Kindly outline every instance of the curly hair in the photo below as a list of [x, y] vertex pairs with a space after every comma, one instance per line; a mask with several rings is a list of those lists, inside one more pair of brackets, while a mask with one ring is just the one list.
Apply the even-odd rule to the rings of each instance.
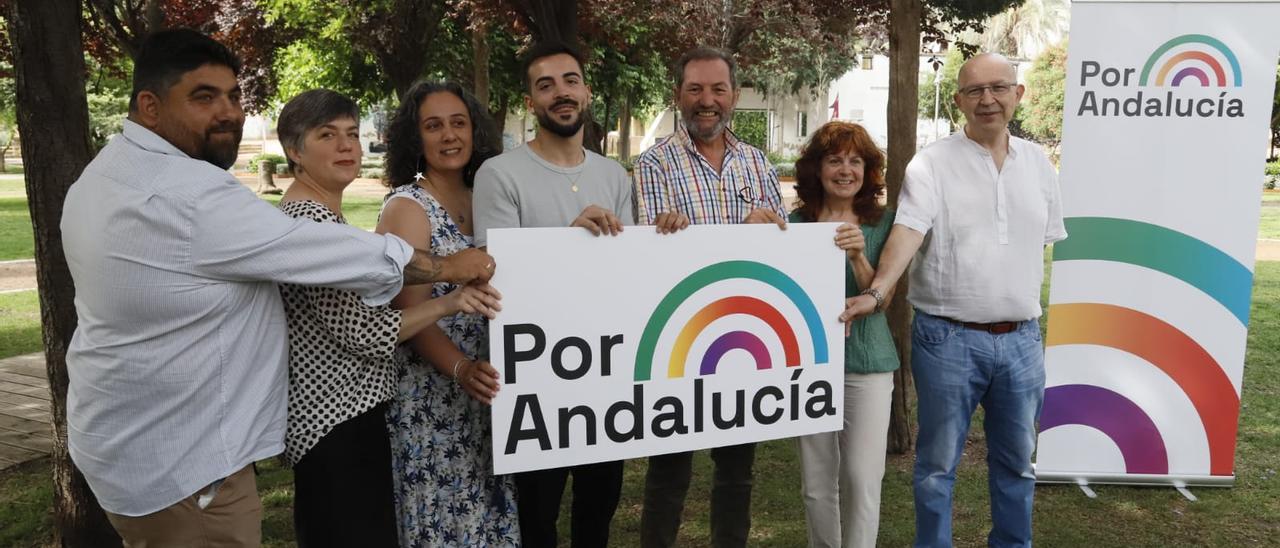
[[463, 171], [464, 184], [469, 188], [473, 186], [475, 174], [484, 161], [502, 152], [501, 135], [486, 107], [480, 104], [477, 99], [456, 83], [445, 81], [418, 81], [404, 95], [390, 122], [387, 133], [387, 153], [385, 159], [384, 184], [392, 188], [413, 182], [415, 174], [426, 169], [418, 116], [421, 105], [429, 95], [441, 92], [451, 93], [459, 98], [465, 105], [472, 124], [472, 155]]
[[801, 151], [801, 156], [796, 162], [796, 199], [797, 211], [805, 221], [815, 222], [826, 198], [820, 177], [822, 160], [829, 155], [850, 151], [856, 152], [864, 161], [863, 185], [853, 197], [853, 208], [861, 223], [870, 224], [878, 223], [884, 212], [884, 206], [880, 204], [879, 197], [885, 187], [884, 177], [885, 157], [866, 130], [858, 124], [840, 121], [831, 121], [819, 128]]

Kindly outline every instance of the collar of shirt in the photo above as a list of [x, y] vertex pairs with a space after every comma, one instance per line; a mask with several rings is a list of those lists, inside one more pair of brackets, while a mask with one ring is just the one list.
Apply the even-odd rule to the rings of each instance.
[[[963, 137], [963, 141], [975, 148], [979, 153], [990, 158], [991, 152], [985, 146], [970, 137], [965, 126], [960, 132]], [[1004, 134], [1007, 150], [1007, 159], [1014, 160], [1018, 155], [1017, 148], [1015, 145], [1015, 141], [1006, 127]]]
[[185, 158], [190, 158], [187, 154], [162, 137], [150, 130], [126, 118], [123, 122], [122, 135], [137, 147], [155, 153], [178, 156]]
[[[701, 159], [709, 165], [711, 164], [697, 149], [694, 140], [686, 128], [682, 127], [674, 134], [677, 141], [693, 156]], [[725, 140], [726, 150], [725, 157], [722, 166], [722, 171], [729, 162], [732, 153], [737, 152], [743, 143], [734, 135], [730, 129], [726, 128], [723, 131], [723, 136]]]

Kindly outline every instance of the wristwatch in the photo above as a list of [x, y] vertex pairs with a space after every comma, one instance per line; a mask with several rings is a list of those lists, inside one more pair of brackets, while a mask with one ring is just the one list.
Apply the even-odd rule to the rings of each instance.
[[874, 312], [879, 312], [883, 311], [884, 299], [884, 294], [877, 289], [870, 287], [859, 293], [862, 295], [869, 295], [875, 298], [876, 304], [874, 308]]

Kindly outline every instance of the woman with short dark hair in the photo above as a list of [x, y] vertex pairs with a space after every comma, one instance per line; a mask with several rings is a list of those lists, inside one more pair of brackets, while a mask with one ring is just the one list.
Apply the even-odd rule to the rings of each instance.
[[[398, 546], [392, 488], [390, 444], [384, 416], [388, 401], [395, 395], [396, 367], [393, 358], [397, 345], [443, 317], [460, 312], [492, 316], [497, 306], [497, 293], [486, 284], [465, 286], [402, 310], [365, 304], [356, 294], [338, 289], [282, 284], [280, 288], [288, 320], [289, 348], [289, 398], [285, 456], [295, 470], [294, 523], [299, 546]], [[296, 96], [283, 107], [278, 120], [278, 135], [295, 176], [279, 207], [293, 217], [320, 222], [345, 223], [341, 208], [343, 190], [354, 180], [361, 166], [358, 107], [351, 99], [329, 90], [311, 90]]]
[[[396, 497], [402, 546], [513, 546], [520, 541], [513, 479], [493, 474], [489, 403], [499, 388], [497, 372], [489, 362], [486, 318], [472, 314], [456, 314], [442, 319], [406, 343], [396, 396], [386, 416], [392, 437]], [[406, 92], [388, 130], [387, 183], [393, 189], [385, 201], [377, 231], [395, 234], [417, 248], [443, 257], [473, 247], [472, 187], [478, 166], [501, 150], [498, 132], [485, 107], [455, 83], [419, 82]], [[454, 290], [452, 284], [404, 287], [391, 305], [408, 307]]]
[[[802, 476], [802, 491], [809, 531], [809, 545], [819, 547], [874, 547], [878, 533], [880, 490], [884, 469], [894, 371], [899, 367], [898, 356], [883, 311], [853, 322], [846, 328], [843, 430], [798, 437]], [[879, 202], [884, 186], [884, 156], [864, 128], [850, 122], [832, 121], [819, 128], [802, 150], [797, 168], [797, 208], [790, 216], [790, 222], [841, 222], [834, 237], [836, 245], [845, 251], [846, 298], [853, 297], [870, 284], [895, 217]]]

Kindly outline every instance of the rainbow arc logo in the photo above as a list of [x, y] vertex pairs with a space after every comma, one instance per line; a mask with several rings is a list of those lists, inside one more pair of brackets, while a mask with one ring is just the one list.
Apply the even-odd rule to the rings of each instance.
[[[1211, 36], [1200, 34], [1185, 34], [1169, 40], [1157, 48], [1150, 56], [1144, 65], [1139, 82], [1140, 86], [1181, 86], [1186, 81], [1193, 78], [1202, 87], [1242, 87], [1242, 79], [1240, 65], [1234, 53], [1221, 41]], [[1181, 48], [1179, 52], [1170, 56], [1161, 64], [1160, 59], [1175, 48]], [[1230, 75], [1215, 54], [1225, 59], [1230, 70]], [[1153, 82], [1151, 77], [1154, 71], [1155, 77]]]
[[[1200, 418], [1208, 444], [1211, 475], [1232, 474], [1240, 400], [1231, 381], [1214, 357], [1186, 333], [1158, 318], [1141, 311], [1110, 304], [1081, 302], [1050, 305], [1046, 348], [1062, 345], [1095, 345], [1113, 348], [1138, 357], [1160, 369], [1186, 394]], [[1253, 272], [1225, 252], [1201, 240], [1169, 228], [1133, 220], [1101, 217], [1076, 217], [1065, 220], [1070, 237], [1054, 246], [1054, 261], [1085, 260], [1119, 262], [1159, 272], [1179, 280], [1212, 298], [1247, 328]], [[1169, 474], [1167, 446], [1153, 420], [1138, 404], [1121, 394], [1100, 386], [1077, 384], [1046, 388], [1040, 426], [1041, 433], [1063, 425], [1084, 425], [1105, 433], [1120, 449], [1128, 474]]]
[[[755, 261], [726, 261], [705, 267], [689, 275], [676, 284], [659, 303], [647, 322], [638, 347], [633, 380], [643, 382], [651, 379], [657, 343], [678, 307], [699, 291], [721, 281], [736, 279], [746, 279], [758, 281], [777, 289], [798, 309], [804, 320], [816, 365], [829, 363], [829, 351], [819, 314], [811, 298], [794, 280], [776, 268]], [[754, 296], [738, 295], [719, 299], [701, 308], [680, 328], [667, 363], [667, 378], [684, 378], [694, 340], [715, 320], [737, 314], [752, 316], [763, 321], [782, 344], [786, 367], [801, 366], [800, 343], [794, 329], [779, 310], [771, 304]], [[738, 330], [724, 333], [712, 342], [698, 363], [698, 374], [703, 375], [715, 374], [720, 359], [731, 350], [744, 350], [751, 355], [757, 370], [772, 369], [773, 362], [763, 339], [756, 333]]]

